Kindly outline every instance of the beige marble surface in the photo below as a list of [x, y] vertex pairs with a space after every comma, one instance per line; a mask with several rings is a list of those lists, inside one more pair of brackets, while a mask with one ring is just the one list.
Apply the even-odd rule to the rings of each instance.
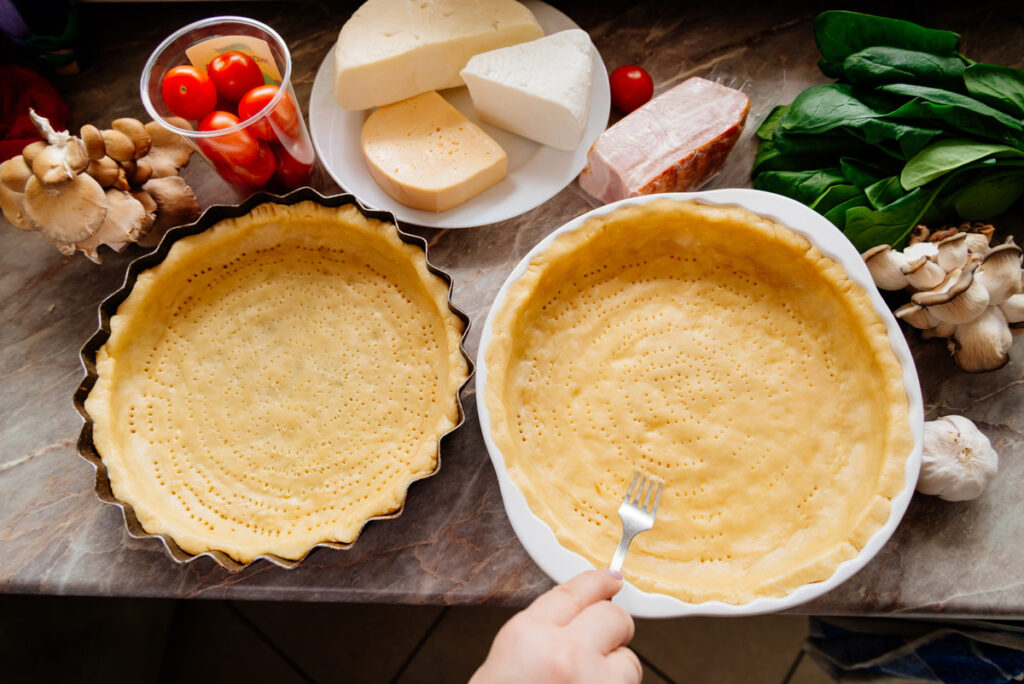
[[[441, 473], [412, 487], [404, 516], [370, 525], [351, 551], [316, 550], [297, 570], [285, 570], [260, 561], [238, 575], [225, 572], [206, 557], [184, 566], [172, 562], [158, 541], [129, 538], [120, 511], [95, 499], [93, 467], [75, 453], [81, 422], [70, 399], [82, 376], [77, 351], [96, 328], [96, 305], [122, 282], [126, 264], [142, 250], [112, 256], [99, 268], [82, 257], [64, 258], [38, 235], [0, 225], [0, 565], [0, 591], [24, 593], [241, 598], [320, 601], [523, 604], [551, 584], [519, 544], [505, 516], [493, 472], [481, 440], [471, 385], [466, 391], [467, 423], [444, 444]], [[969, 375], [956, 371], [941, 342], [923, 343], [911, 334], [929, 418], [957, 412], [976, 420], [1002, 455], [1000, 476], [978, 501], [956, 505], [917, 495], [894, 537], [870, 565], [844, 585], [797, 612], [835, 614], [1024, 617], [1024, 412], [1024, 351], [1018, 343], [1012, 363], [993, 373]], [[690, 75], [711, 75], [749, 90], [756, 114], [788, 101], [809, 84], [821, 82], [809, 26], [818, 9], [794, 3], [554, 3], [589, 31], [609, 68], [629, 62], [646, 65], [660, 90]], [[136, 86], [145, 57], [164, 35], [191, 20], [216, 13], [252, 16], [272, 24], [292, 47], [298, 98], [306, 103], [316, 69], [353, 5], [325, 2], [267, 4], [89, 5], [83, 10], [95, 24], [100, 59], [81, 76], [56, 82], [72, 108], [74, 125], [143, 114]], [[429, 240], [431, 260], [455, 276], [455, 301], [475, 322], [467, 347], [474, 356], [489, 303], [514, 264], [549, 231], [595, 205], [574, 183], [544, 205], [503, 223], [472, 229], [444, 231], [407, 227]], [[964, 54], [982, 60], [1024, 67], [1024, 7], [1017, 1], [904, 6], [907, 17], [962, 32]], [[198, 158], [184, 172], [204, 206], [237, 199]], [[747, 139], [713, 186], [744, 186], [755, 146]], [[1022, 241], [1020, 205], [999, 225]], [[322, 172], [313, 184], [324, 193], [338, 189]]]

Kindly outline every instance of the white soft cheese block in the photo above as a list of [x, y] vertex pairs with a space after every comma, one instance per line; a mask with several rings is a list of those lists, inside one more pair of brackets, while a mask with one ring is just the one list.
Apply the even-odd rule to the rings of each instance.
[[437, 90], [464, 85], [459, 73], [473, 55], [541, 37], [544, 32], [529, 9], [514, 0], [366, 0], [342, 27], [335, 49], [335, 97], [341, 107], [348, 110], [359, 110], [399, 101], [430, 90]]
[[532, 41], [479, 54], [471, 58], [461, 74], [468, 87], [476, 110], [481, 120], [525, 137], [562, 150], [574, 150], [580, 144], [588, 118], [592, 85], [592, 46], [588, 33], [579, 29], [570, 29]]
[[495, 141], [433, 90], [408, 99], [379, 108], [368, 117], [362, 130], [361, 141], [363, 155], [371, 175], [382, 189], [402, 204], [419, 209], [434, 211], [447, 210], [475, 196], [503, 179], [507, 172], [508, 161], [506, 153]]

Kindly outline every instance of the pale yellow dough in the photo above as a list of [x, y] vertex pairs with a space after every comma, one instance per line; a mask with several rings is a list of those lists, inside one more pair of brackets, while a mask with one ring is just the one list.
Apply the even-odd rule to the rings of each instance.
[[668, 594], [693, 603], [715, 600], [736, 604], [785, 595], [802, 584], [828, 579], [843, 560], [851, 558], [887, 520], [892, 498], [904, 487], [904, 467], [913, 447], [907, 395], [884, 326], [865, 292], [804, 238], [782, 226], [739, 208], [663, 200], [619, 209], [558, 237], [511, 287], [494, 320], [492, 341], [485, 355], [488, 377], [485, 396], [493, 438], [532, 511], [550, 526], [563, 546], [606, 568], [622, 533], [616, 511], [636, 469], [666, 483], [654, 529], [636, 537], [625, 560], [624, 576], [642, 590]]
[[400, 509], [410, 483], [435, 471], [439, 439], [458, 421], [457, 394], [469, 371], [459, 348], [463, 324], [449, 309], [447, 284], [427, 270], [422, 250], [401, 241], [394, 225], [367, 219], [350, 205], [336, 209], [306, 202], [291, 206], [264, 203], [242, 218], [223, 220], [205, 232], [179, 240], [161, 264], [143, 273], [111, 321], [111, 336], [97, 355], [98, 379], [85, 404], [94, 424], [94, 442], [107, 468], [114, 495], [131, 504], [146, 531], [170, 535], [187, 553], [221, 550], [242, 563], [267, 553], [295, 560], [321, 541], [352, 542], [368, 519]]

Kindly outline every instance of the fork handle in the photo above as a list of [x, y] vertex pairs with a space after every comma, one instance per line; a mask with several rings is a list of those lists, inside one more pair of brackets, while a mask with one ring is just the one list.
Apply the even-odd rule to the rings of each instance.
[[615, 571], [620, 571], [623, 565], [627, 550], [630, 545], [635, 533], [633, 534], [624, 534], [616, 550], [610, 565], [608, 569]]

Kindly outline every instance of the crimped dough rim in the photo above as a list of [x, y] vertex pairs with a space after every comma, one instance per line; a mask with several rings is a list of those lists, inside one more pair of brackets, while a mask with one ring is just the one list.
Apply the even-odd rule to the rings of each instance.
[[[616, 252], [598, 253], [593, 247], [603, 239], [624, 251], [652, 248], [654, 257], [672, 250], [672, 239], [686, 240], [696, 225], [706, 239], [717, 235], [734, 242], [761, 241], [787, 249], [796, 257], [810, 260], [850, 312], [876, 365], [882, 400], [873, 408], [885, 418], [878, 428], [884, 442], [870, 496], [833, 543], [819, 548], [813, 556], [799, 557], [783, 549], [776, 552], [791, 559], [766, 569], [756, 581], [746, 583], [733, 572], [727, 582], [701, 582], [691, 563], [679, 560], [659, 566], [643, 562], [653, 547], [679, 542], [657, 538], [658, 523], [669, 515], [672, 500], [663, 498], [656, 529], [637, 537], [626, 561], [625, 576], [641, 590], [671, 595], [689, 603], [715, 601], [742, 605], [758, 598], [784, 596], [802, 585], [827, 579], [843, 561], [852, 558], [887, 521], [892, 499], [904, 489], [904, 467], [914, 444], [910, 433], [908, 400], [900, 366], [887, 337], [885, 327], [866, 292], [849, 280], [840, 266], [823, 255], [803, 237], [774, 222], [737, 207], [709, 206], [690, 201], [657, 200], [640, 205], [620, 207], [608, 214], [587, 219], [578, 229], [559, 235], [543, 252], [537, 254], [521, 277], [509, 285], [506, 296], [492, 316], [491, 338], [484, 352], [487, 382], [482, 402], [486, 404], [492, 441], [502, 454], [508, 474], [524, 496], [531, 511], [551, 528], [561, 545], [600, 567], [607, 564], [620, 533], [615, 513], [636, 462], [668, 482], [665, 495], [681, 486], [659, 472], [657, 463], [627, 458], [601, 462], [602, 472], [588, 478], [588, 474], [547, 469], [541, 477], [529, 472], [530, 458], [541, 459], [523, 447], [516, 416], [523, 406], [510, 400], [526, 367], [517, 358], [531, 331], [523, 321], [538, 300], [551, 304], [550, 294], [579, 275], [597, 268]], [[560, 501], [574, 499], [573, 484], [580, 483], [595, 490], [585, 503], [592, 518], [604, 518], [600, 536], [587, 539], [579, 530], [582, 521], [557, 510]], [[570, 335], [560, 334], [555, 343], [566, 356], [594, 366]], [[559, 463], [576, 458], [580, 445], [569, 440], [553, 450]], [[625, 431], [610, 427], [601, 437], [612, 443]], [[707, 558], [713, 564], [726, 565], [725, 553]], [[559, 395], [553, 401], [569, 406], [575, 399]], [[552, 307], [545, 314], [556, 319], [563, 311]], [[534, 402], [540, 413], [558, 408]], [[755, 577], [757, 568], [748, 567], [740, 575]], [[554, 491], [544, 488], [550, 482], [559, 483]], [[751, 248], [751, 257], [756, 261], [759, 249]], [[588, 294], [566, 287], [581, 298]], [[696, 546], [714, 547], [703, 539]], [[619, 243], [608, 236], [620, 235]]]
[[[402, 241], [394, 224], [367, 218], [352, 204], [334, 208], [308, 201], [290, 205], [264, 203], [242, 217], [221, 220], [204, 232], [177, 240], [161, 263], [139, 275], [131, 291], [110, 321], [110, 336], [96, 354], [96, 380], [83, 405], [93, 425], [93, 441], [107, 471], [113, 496], [131, 507], [146, 533], [169, 536], [186, 553], [222, 552], [242, 564], [261, 556], [297, 560], [318, 544], [351, 543], [367, 520], [392, 514], [402, 508], [409, 483], [434, 473], [438, 464], [438, 440], [460, 421], [459, 390], [470, 372], [460, 344], [464, 325], [449, 306], [447, 284], [428, 269], [423, 251]], [[213, 535], [173, 512], [152, 496], [155, 484], [137, 475], [140, 450], [125, 444], [127, 429], [116, 404], [134, 381], [131, 362], [139, 327], [161, 328], [167, 322], [160, 316], [184, 297], [203, 294], [187, 290], [195, 271], [213, 273], [252, 252], [251, 259], [262, 253], [273, 263], [275, 246], [315, 257], [317, 250], [348, 252], [357, 264], [363, 257], [385, 280], [399, 271], [416, 293], [404, 292], [421, 305], [427, 324], [436, 326], [436, 335], [428, 355], [439, 371], [436, 386], [423, 392], [437, 394], [430, 413], [417, 426], [416, 440], [378, 445], [380, 456], [386, 457], [400, 447], [408, 447], [408, 469], [367, 494], [361, 513], [342, 523], [301, 525], [268, 541], [222, 531]], [[317, 497], [317, 474], [312, 471], [293, 496], [308, 503]], [[322, 500], [324, 510], [335, 508], [337, 497]], [[399, 339], [396, 354], [419, 351], [410, 345], [403, 350]], [[257, 525], [266, 521], [250, 517], [239, 520]], [[253, 359], [252, 372], [261, 372], [259, 359]], [[369, 311], [374, 315], [387, 315], [387, 311]]]

